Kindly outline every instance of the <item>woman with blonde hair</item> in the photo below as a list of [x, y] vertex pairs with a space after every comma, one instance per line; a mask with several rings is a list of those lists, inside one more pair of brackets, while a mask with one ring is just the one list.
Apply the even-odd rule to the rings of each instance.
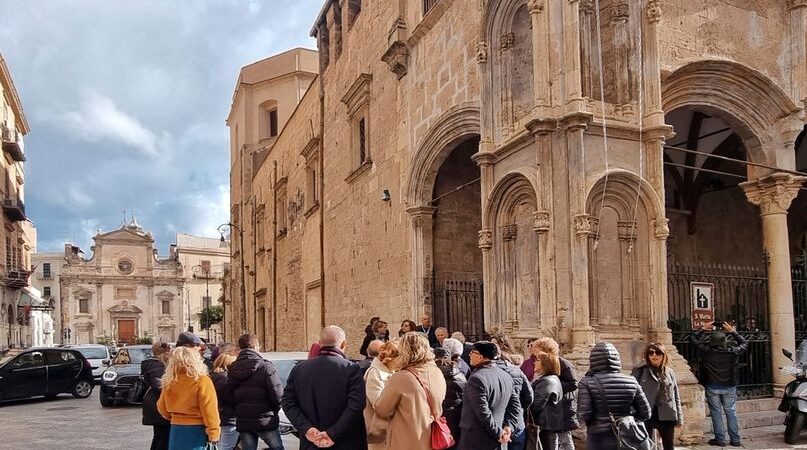
[[388, 380], [395, 371], [400, 352], [397, 339], [384, 343], [380, 348], [378, 356], [374, 358], [364, 377], [365, 382], [367, 402], [364, 412], [365, 423], [367, 430], [368, 450], [383, 450], [386, 446], [386, 439], [388, 420], [376, 415], [374, 408], [385, 387]]
[[635, 368], [632, 373], [639, 383], [650, 405], [651, 411], [651, 418], [645, 422], [648, 432], [656, 429], [661, 439], [664, 450], [674, 450], [674, 440], [675, 428], [683, 425], [683, 413], [677, 381], [674, 371], [668, 367], [668, 358], [667, 351], [664, 345], [660, 343], [651, 343], [646, 348], [643, 357], [645, 363]]
[[436, 365], [428, 339], [423, 333], [409, 332], [403, 335], [399, 343], [400, 351], [399, 364], [400, 370], [390, 376], [380, 396], [375, 404], [375, 412], [377, 416], [390, 419], [387, 431], [386, 450], [431, 450], [431, 427], [434, 420], [442, 417], [442, 403], [446, 394], [446, 381], [441, 371]]
[[213, 371], [210, 375], [214, 385], [218, 402], [218, 408], [220, 417], [221, 433], [219, 443], [219, 450], [233, 450], [238, 442], [239, 434], [236, 429], [235, 403], [233, 398], [232, 391], [228, 389], [228, 370], [230, 366], [236, 359], [236, 354], [232, 351], [228, 351], [220, 354], [215, 360], [213, 364]]
[[208, 376], [208, 370], [199, 351], [195, 348], [185, 347], [177, 347], [173, 351], [166, 367], [165, 374], [162, 379], [163, 389], [157, 404], [160, 414], [171, 422], [169, 442], [169, 450], [205, 450], [208, 442], [218, 443], [221, 431], [215, 386]]

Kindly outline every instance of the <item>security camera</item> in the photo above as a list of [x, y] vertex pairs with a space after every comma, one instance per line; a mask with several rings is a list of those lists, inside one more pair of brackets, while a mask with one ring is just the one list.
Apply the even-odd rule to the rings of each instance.
[[391, 200], [391, 198], [390, 193], [388, 189], [383, 189], [381, 197], [381, 200], [386, 202]]

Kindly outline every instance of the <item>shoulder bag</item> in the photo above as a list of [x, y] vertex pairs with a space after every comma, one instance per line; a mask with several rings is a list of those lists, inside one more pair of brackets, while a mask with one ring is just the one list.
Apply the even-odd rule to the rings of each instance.
[[432, 418], [431, 431], [431, 446], [433, 450], [443, 450], [455, 445], [455, 441], [448, 426], [446, 419], [442, 416], [437, 418], [433, 408], [429, 391], [420, 378], [415, 372], [409, 369], [404, 369], [413, 375], [423, 389], [426, 400], [429, 407]]
[[600, 381], [596, 375], [592, 375], [597, 385], [606, 409], [610, 418], [612, 431], [617, 439], [619, 450], [652, 450], [654, 445], [645, 427], [644, 423], [636, 421], [632, 414], [621, 417], [615, 417], [608, 403], [606, 393]]
[[131, 386], [128, 392], [127, 397], [127, 402], [130, 403], [137, 404], [142, 403], [148, 387], [145, 382], [145, 381], [141, 375], [134, 382]]

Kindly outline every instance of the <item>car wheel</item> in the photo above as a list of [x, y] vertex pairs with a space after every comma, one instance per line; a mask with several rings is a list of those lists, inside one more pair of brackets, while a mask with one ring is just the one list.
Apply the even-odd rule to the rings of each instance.
[[101, 392], [99, 397], [100, 399], [100, 403], [102, 407], [110, 407], [114, 405], [114, 400], [110, 398], [102, 391]]
[[93, 388], [92, 383], [86, 380], [79, 380], [73, 385], [71, 393], [74, 397], [79, 398], [86, 398], [90, 396], [92, 392]]

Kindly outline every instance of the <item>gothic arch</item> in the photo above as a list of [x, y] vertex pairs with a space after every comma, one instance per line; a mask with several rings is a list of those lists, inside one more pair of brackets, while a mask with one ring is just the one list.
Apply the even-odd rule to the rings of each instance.
[[702, 60], [689, 63], [679, 68], [662, 80], [662, 101], [664, 110], [668, 111], [687, 106], [694, 107], [719, 117], [727, 122], [742, 139], [748, 150], [749, 159], [754, 162], [787, 167], [792, 164], [792, 157], [782, 156], [786, 146], [792, 155], [792, 145], [800, 129], [798, 115], [801, 110], [781, 88], [760, 71], [740, 63], [724, 60]]
[[405, 203], [410, 207], [429, 206], [431, 202], [436, 177], [440, 167], [459, 142], [480, 134], [480, 111], [477, 105], [469, 103], [465, 103], [451, 108], [445, 112], [435, 121], [435, 125], [431, 127], [419, 145], [411, 162], [407, 179]]

